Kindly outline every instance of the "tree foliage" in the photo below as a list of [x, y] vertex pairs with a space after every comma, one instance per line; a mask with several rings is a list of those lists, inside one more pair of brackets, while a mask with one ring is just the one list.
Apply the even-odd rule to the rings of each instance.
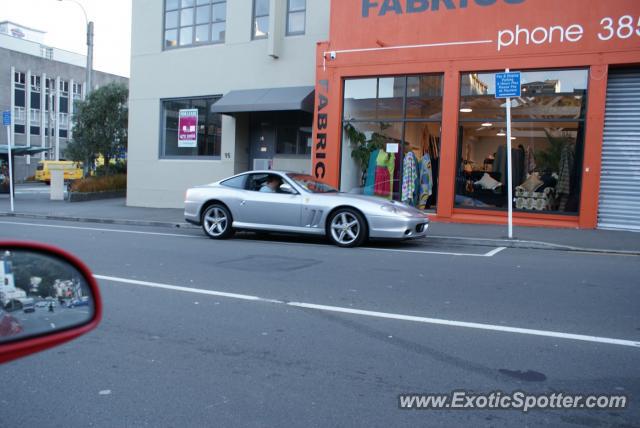
[[38, 287], [38, 294], [43, 297], [54, 295], [53, 286], [55, 280], [70, 280], [79, 278], [79, 273], [65, 262], [52, 257], [26, 251], [13, 251], [10, 257], [13, 267], [15, 286], [21, 288], [28, 293], [30, 290], [30, 279], [37, 276], [43, 280]]
[[84, 162], [86, 174], [88, 167], [92, 167], [95, 159], [101, 155], [104, 157], [105, 172], [109, 174], [109, 161], [127, 149], [128, 107], [127, 109], [128, 91], [127, 86], [119, 83], [110, 83], [90, 93], [87, 99], [78, 103], [74, 120], [73, 139], [68, 145], [65, 151], [65, 157], [71, 160]]

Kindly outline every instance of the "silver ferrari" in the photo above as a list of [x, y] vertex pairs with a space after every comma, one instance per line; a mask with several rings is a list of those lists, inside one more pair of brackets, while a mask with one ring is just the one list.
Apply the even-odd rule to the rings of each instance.
[[269, 170], [247, 172], [210, 184], [187, 189], [185, 201], [185, 220], [193, 224], [201, 225], [206, 235], [214, 239], [230, 238], [236, 230], [246, 230], [325, 235], [335, 244], [342, 247], [352, 247], [360, 245], [368, 239], [408, 239], [425, 237], [430, 221], [425, 213], [411, 206], [382, 198], [348, 193], [342, 193], [310, 176], [302, 174]]

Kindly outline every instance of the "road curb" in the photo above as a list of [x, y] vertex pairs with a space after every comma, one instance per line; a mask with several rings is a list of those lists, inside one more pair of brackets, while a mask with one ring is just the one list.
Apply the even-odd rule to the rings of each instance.
[[2, 212], [0, 216], [6, 217], [23, 218], [47, 220], [69, 221], [89, 223], [124, 225], [137, 226], [166, 227], [177, 228], [185, 228], [196, 227], [186, 222], [169, 222], [163, 221], [141, 220], [121, 219], [84, 217], [53, 215], [26, 213], [14, 213]]
[[[528, 249], [554, 251], [565, 251], [587, 253], [594, 253], [618, 255], [640, 256], [640, 251], [589, 248], [563, 245], [539, 241], [534, 241], [514, 239], [500, 239], [433, 235], [429, 235], [427, 239], [432, 242], [460, 245], [515, 248], [518, 249]], [[4, 217], [25, 218], [45, 220], [70, 221], [88, 223], [140, 226], [178, 228], [197, 228], [197, 226], [184, 222], [174, 222], [143, 220], [119, 219], [105, 218], [52, 215], [29, 213], [22, 213], [0, 212], [0, 216]]]

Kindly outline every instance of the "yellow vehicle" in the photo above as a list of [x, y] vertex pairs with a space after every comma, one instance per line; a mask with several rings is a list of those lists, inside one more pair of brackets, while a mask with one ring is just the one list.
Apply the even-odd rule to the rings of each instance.
[[43, 181], [50, 185], [51, 177], [49, 167], [52, 165], [61, 165], [64, 169], [64, 180], [67, 181], [79, 179], [83, 177], [83, 172], [82, 163], [70, 161], [39, 161], [37, 167], [35, 178], [38, 181]]

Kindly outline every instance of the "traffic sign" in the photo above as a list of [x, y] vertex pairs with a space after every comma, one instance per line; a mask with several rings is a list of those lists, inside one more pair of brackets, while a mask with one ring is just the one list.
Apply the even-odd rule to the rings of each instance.
[[3, 111], [3, 126], [10, 126], [11, 124], [11, 112], [9, 111]]
[[497, 73], [495, 76], [496, 98], [502, 98], [521, 97], [521, 76], [520, 72], [506, 72], [504, 73]]

